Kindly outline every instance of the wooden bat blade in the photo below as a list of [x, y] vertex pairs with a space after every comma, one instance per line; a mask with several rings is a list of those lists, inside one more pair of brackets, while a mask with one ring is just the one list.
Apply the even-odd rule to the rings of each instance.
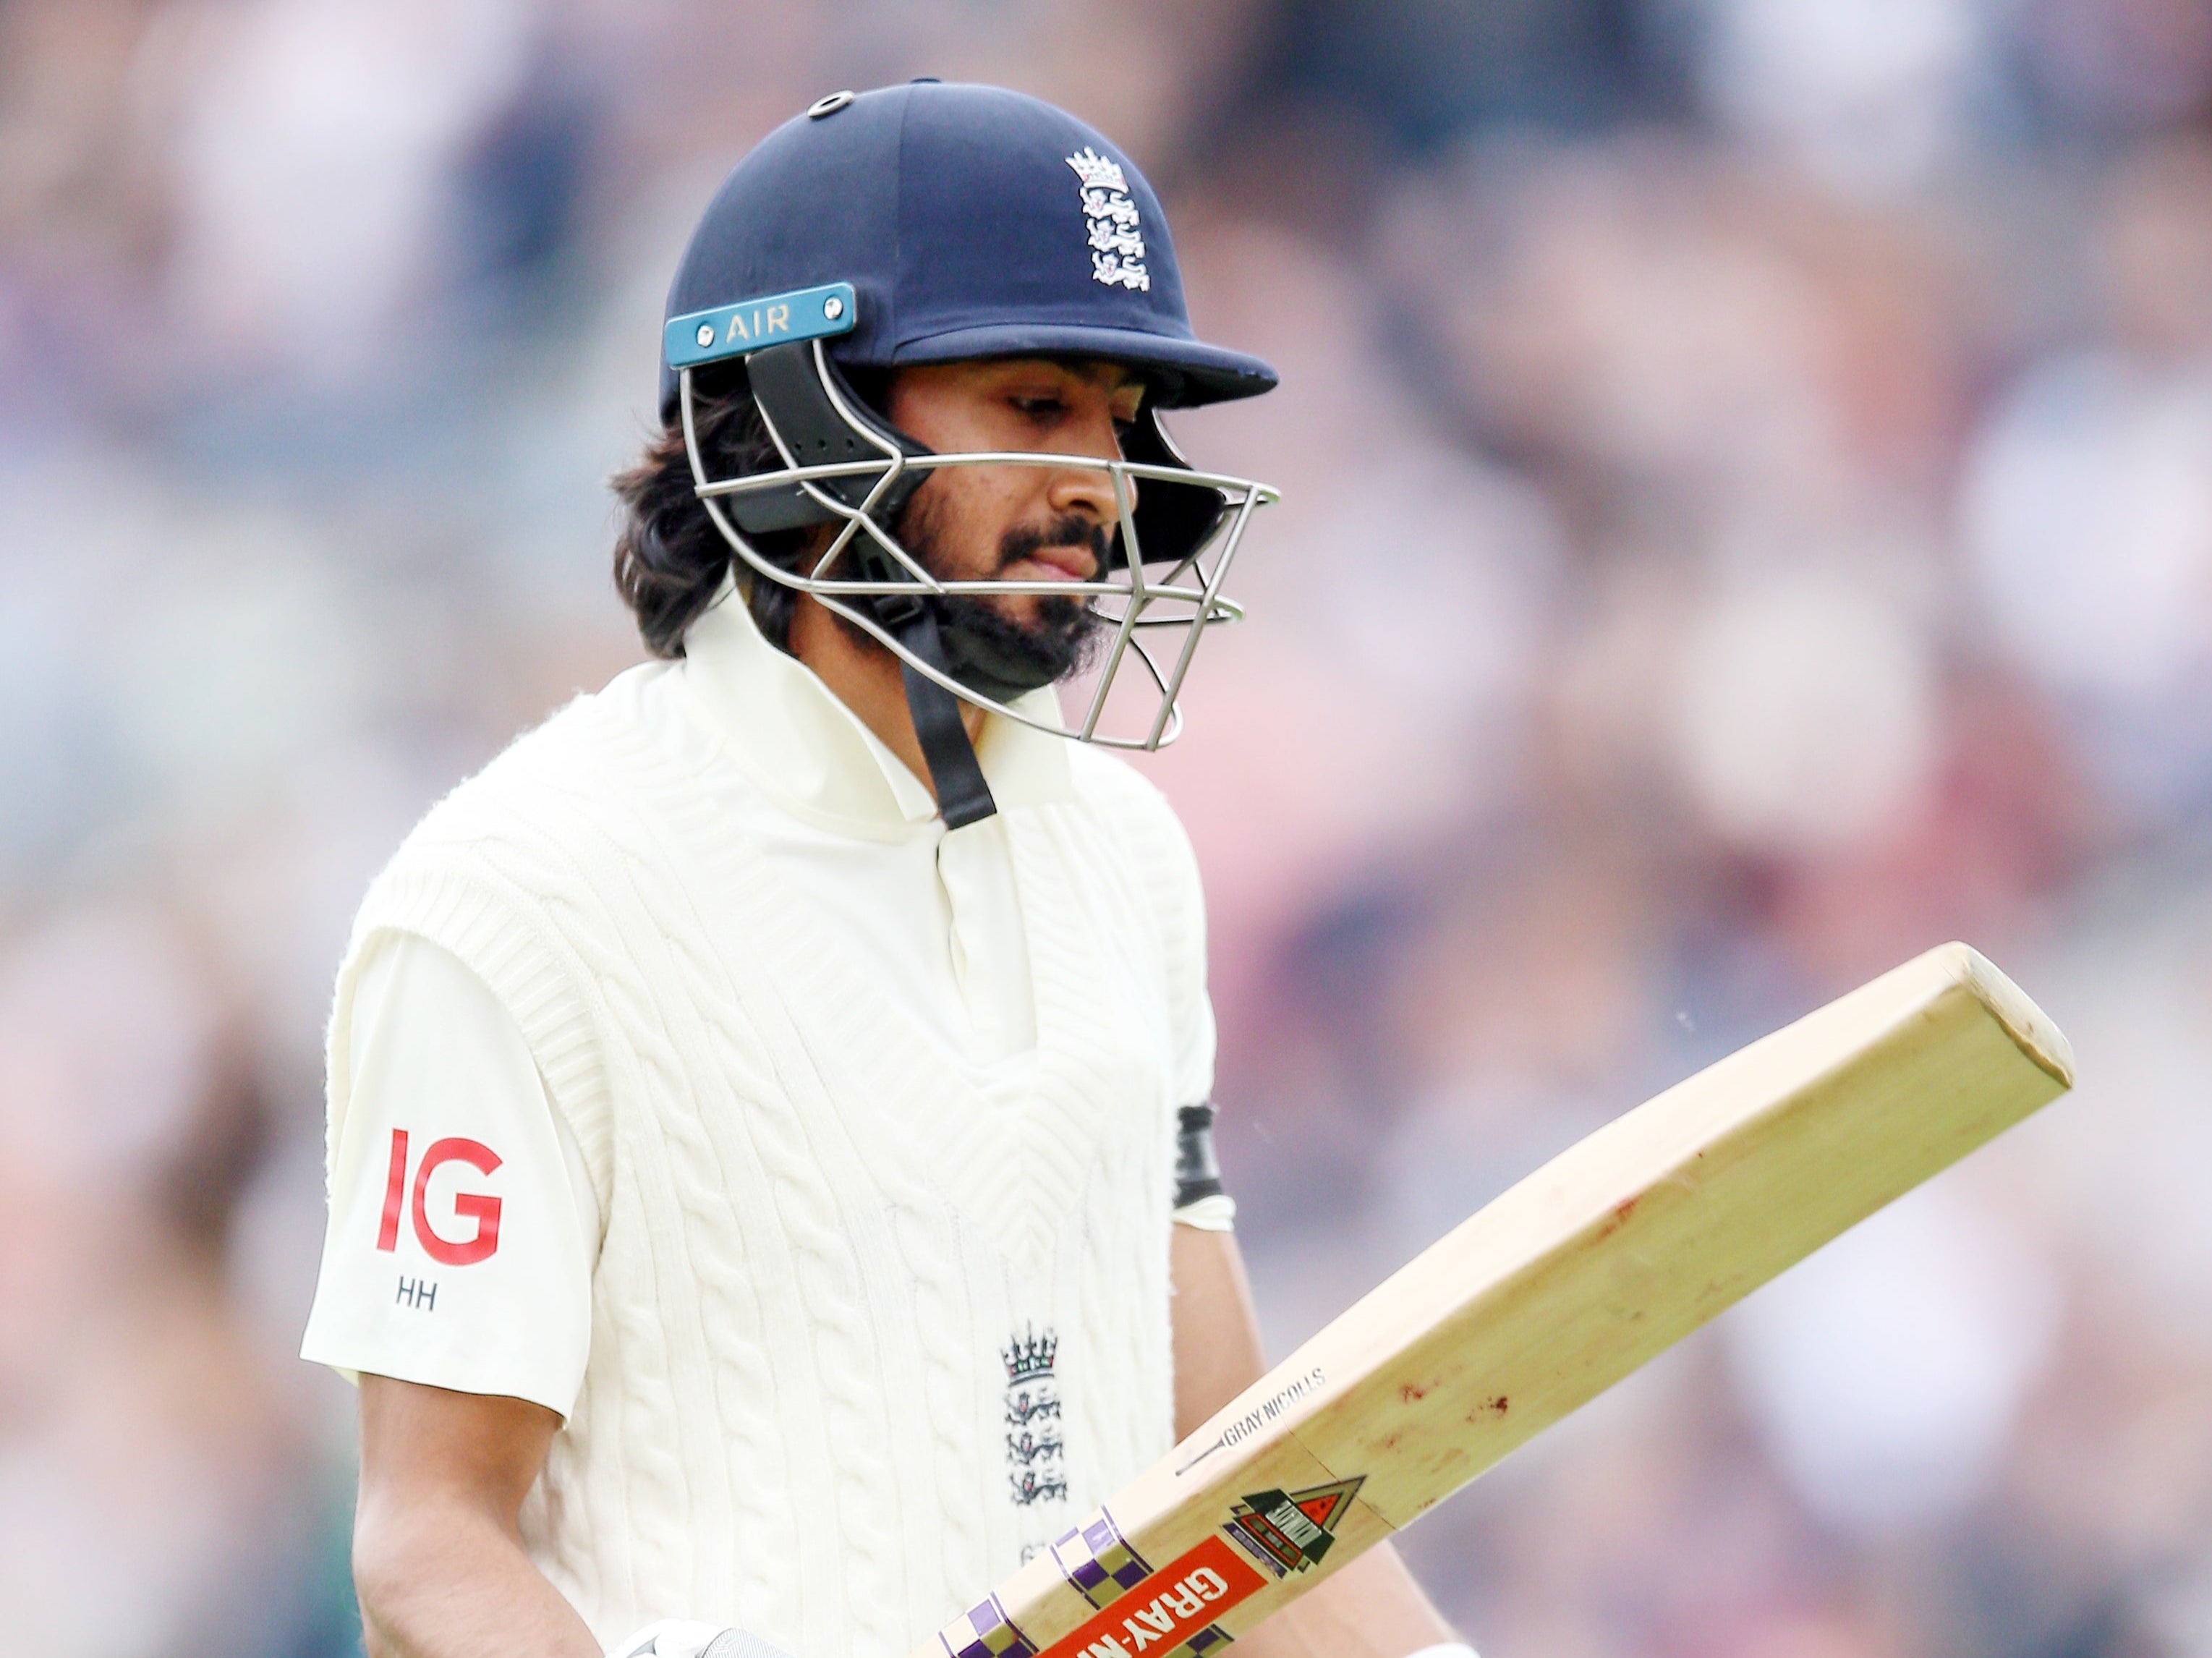
[[2066, 1040], [2025, 995], [1976, 951], [1956, 943], [1933, 950], [1708, 1068], [1592, 1134], [1487, 1206], [1391, 1277], [916, 1654], [921, 1658], [1183, 1658], [1221, 1645], [1474, 1478], [1512, 1450], [1793, 1263], [2070, 1087], [2074, 1064]]

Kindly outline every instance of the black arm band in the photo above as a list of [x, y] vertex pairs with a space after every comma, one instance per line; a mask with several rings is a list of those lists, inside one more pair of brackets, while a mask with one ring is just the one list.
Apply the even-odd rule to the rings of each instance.
[[1215, 1107], [1210, 1102], [1179, 1108], [1174, 1208], [1179, 1209], [1224, 1192], [1212, 1139]]

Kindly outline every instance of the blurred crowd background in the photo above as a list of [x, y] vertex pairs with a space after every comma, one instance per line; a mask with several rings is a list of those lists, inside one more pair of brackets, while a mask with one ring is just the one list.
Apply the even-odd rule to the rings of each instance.
[[2209, 0], [0, 0], [0, 1648], [43, 1658], [337, 1658], [356, 1649], [346, 1570], [351, 1394], [295, 1358], [322, 1227], [320, 1026], [346, 921], [368, 877], [426, 805], [562, 700], [641, 655], [610, 582], [607, 477], [647, 432], [663, 288], [691, 219], [737, 155], [821, 93], [924, 75], [1000, 81], [1060, 101], [1116, 136], [1166, 198], [1200, 329], [1282, 367], [1278, 394], [1177, 422], [1200, 461], [1281, 483], [1231, 584], [1251, 614], [1200, 653], [1185, 743], [1147, 764], [1186, 816], [1210, 883], [1228, 1174], [1277, 1353], [1542, 1157], [1688, 1071], [1931, 944], [1964, 936], [2010, 969], [2072, 1035], [2086, 1078], [2076, 1095], [1781, 1281], [1423, 1522], [1407, 1552], [1489, 1658], [2165, 1658], [2212, 1653], [2212, 50]]

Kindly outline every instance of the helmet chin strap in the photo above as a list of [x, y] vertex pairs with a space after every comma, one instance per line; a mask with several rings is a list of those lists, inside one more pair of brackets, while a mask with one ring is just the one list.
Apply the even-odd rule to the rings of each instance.
[[[1050, 671], [1012, 659], [986, 640], [941, 615], [939, 603], [918, 594], [879, 597], [873, 601], [875, 616], [903, 647], [976, 694], [1006, 703], [1052, 681]], [[950, 829], [989, 817], [997, 810], [963, 721], [962, 700], [902, 658], [900, 666], [909, 712], [944, 819]], [[860, 556], [863, 567], [890, 562], [872, 547]]]
[[[928, 768], [939, 812], [949, 831], [994, 815], [996, 805], [963, 719], [961, 700], [902, 659], [900, 664], [907, 702], [920, 748]], [[905, 648], [940, 671], [951, 672], [936, 616], [931, 607], [917, 596], [900, 595], [878, 598], [873, 604], [878, 620], [895, 635]]]

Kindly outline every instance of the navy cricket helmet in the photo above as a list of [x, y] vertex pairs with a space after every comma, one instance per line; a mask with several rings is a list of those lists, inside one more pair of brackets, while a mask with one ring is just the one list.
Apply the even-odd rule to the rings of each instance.
[[[1063, 726], [1012, 704], [1045, 680], [944, 603], [951, 597], [1016, 592], [1080, 595], [1114, 634], [1085, 719], [1063, 734], [1119, 746], [1158, 747], [1180, 729], [1176, 695], [1203, 629], [1239, 614], [1219, 585], [1253, 509], [1276, 498], [1263, 484], [1190, 469], [1156, 418], [1156, 410], [1250, 396], [1273, 387], [1276, 374], [1261, 359], [1200, 341], [1192, 331], [1165, 216], [1143, 174], [1099, 132], [1042, 100], [997, 87], [925, 82], [825, 98], [769, 135], [727, 176], [696, 227], [670, 288], [660, 395], [664, 420], [681, 422], [701, 501], [751, 574], [807, 592], [878, 638], [902, 660], [909, 701], [947, 824], [973, 821], [994, 810], [953, 698], [1056, 732]], [[895, 428], [855, 390], [846, 373], [974, 358], [1037, 355], [1113, 361], [1142, 374], [1147, 396], [1115, 461], [936, 453]], [[896, 536], [900, 509], [931, 471], [945, 465], [1022, 464], [1108, 471], [1121, 508], [1108, 567], [1085, 583], [939, 580]], [[733, 477], [710, 477], [695, 434], [695, 376], [750, 392], [782, 465]], [[1142, 661], [1158, 694], [1152, 717], [1128, 736], [1099, 729], [1109, 689], [1129, 654]], [[839, 527], [808, 568], [767, 557], [750, 537], [825, 524]], [[1164, 627], [1186, 635], [1165, 667], [1140, 635]]]

